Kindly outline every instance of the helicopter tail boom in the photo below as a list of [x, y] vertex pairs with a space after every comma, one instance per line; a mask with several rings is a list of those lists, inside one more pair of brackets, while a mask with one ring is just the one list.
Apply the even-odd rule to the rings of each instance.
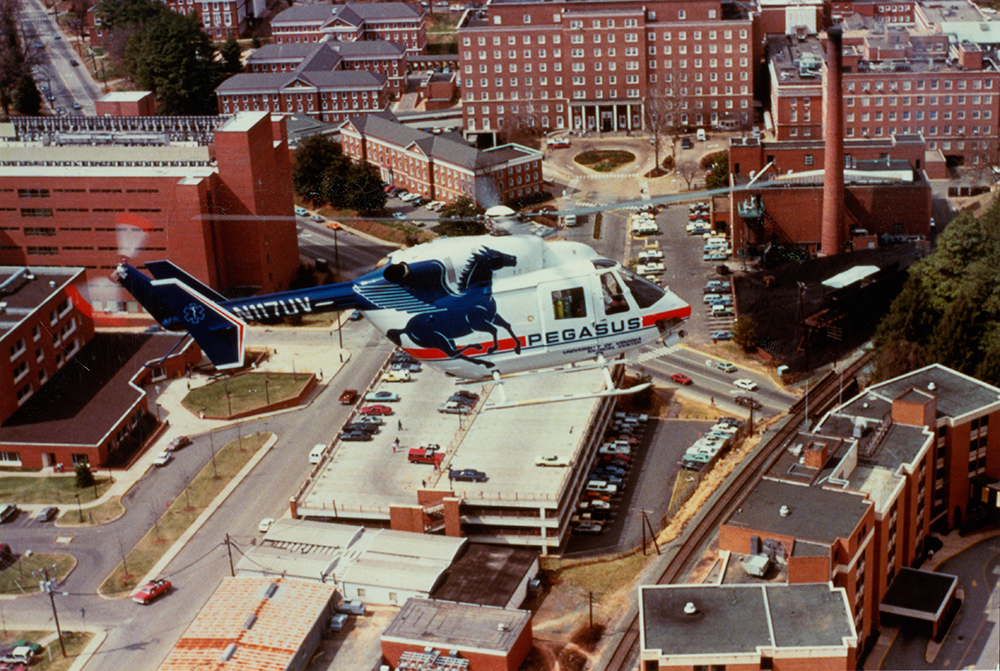
[[193, 288], [177, 277], [153, 280], [123, 261], [112, 275], [112, 279], [128, 290], [160, 325], [168, 330], [183, 330], [189, 333], [218, 369], [237, 368], [243, 366], [245, 322]]

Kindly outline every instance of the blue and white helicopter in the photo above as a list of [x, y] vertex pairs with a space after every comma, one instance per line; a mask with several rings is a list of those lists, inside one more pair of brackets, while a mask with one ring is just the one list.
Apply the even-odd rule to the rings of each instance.
[[416, 359], [455, 377], [470, 381], [502, 380], [506, 376], [566, 367], [576, 370], [597, 366], [605, 367], [604, 389], [563, 398], [508, 403], [500, 385], [501, 402], [493, 407], [631, 393], [645, 387], [615, 388], [607, 362], [658, 339], [683, 335], [677, 328], [690, 316], [691, 308], [684, 300], [578, 242], [547, 242], [533, 235], [485, 236], [440, 239], [390, 254], [384, 266], [348, 282], [229, 301], [167, 260], [145, 263], [152, 279], [123, 260], [112, 274], [166, 330], [189, 332], [218, 370], [244, 366], [244, 336], [248, 322], [264, 322], [300, 314], [357, 309], [381, 332]]

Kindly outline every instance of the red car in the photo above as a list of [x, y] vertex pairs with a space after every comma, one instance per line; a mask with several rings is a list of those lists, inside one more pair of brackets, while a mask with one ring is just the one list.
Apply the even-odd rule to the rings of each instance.
[[147, 583], [132, 596], [132, 600], [145, 606], [170, 590], [171, 584], [169, 580], [163, 579], [157, 579]]
[[391, 407], [384, 405], [369, 405], [361, 408], [359, 412], [363, 415], [390, 415], [394, 413]]
[[357, 400], [358, 396], [357, 390], [353, 389], [345, 389], [340, 396], [339, 400], [342, 405], [351, 405]]
[[676, 373], [671, 375], [671, 380], [679, 384], [684, 385], [689, 385], [693, 384], [692, 379], [685, 375], [680, 373]]

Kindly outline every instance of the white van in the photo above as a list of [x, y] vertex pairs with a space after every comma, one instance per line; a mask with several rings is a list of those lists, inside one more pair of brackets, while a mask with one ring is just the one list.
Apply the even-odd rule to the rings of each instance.
[[696, 137], [698, 141], [706, 141], [707, 139], [706, 130], [699, 128], [696, 132]]
[[323, 457], [326, 448], [326, 444], [316, 444], [312, 449], [309, 455], [309, 463], [314, 465], [320, 463]]
[[578, 222], [576, 214], [568, 214], [564, 216], [564, 225], [567, 227], [573, 227], [577, 226]]

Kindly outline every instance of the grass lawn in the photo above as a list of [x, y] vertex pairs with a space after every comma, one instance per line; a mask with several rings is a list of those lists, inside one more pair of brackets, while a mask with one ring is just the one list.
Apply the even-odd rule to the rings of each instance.
[[40, 591], [39, 581], [43, 579], [42, 569], [48, 569], [50, 579], [62, 581], [76, 565], [76, 560], [71, 555], [50, 553], [37, 553], [28, 557], [20, 556], [14, 564], [0, 572], [0, 594], [9, 594], [16, 595], [36, 593]]
[[25, 640], [36, 643], [47, 637], [52, 637], [52, 641], [46, 645], [30, 667], [31, 671], [67, 671], [74, 663], [94, 635], [88, 632], [70, 632], [63, 629], [62, 639], [68, 656], [64, 657], [55, 631], [19, 630], [7, 630], [0, 638], [0, 647], [4, 647], [16, 641]]
[[218, 495], [262, 446], [272, 434], [256, 433], [228, 443], [217, 452], [213, 463], [208, 463], [156, 522], [153, 527], [125, 557], [123, 561], [106, 579], [99, 589], [101, 595], [116, 597], [131, 593], [145, 575]]
[[631, 583], [649, 560], [656, 556], [654, 549], [649, 556], [644, 556], [640, 550], [613, 559], [589, 560], [587, 562], [571, 564], [554, 560], [551, 567], [543, 556], [543, 567], [550, 571], [553, 584], [568, 583], [584, 590], [593, 592], [595, 599], [599, 600]]
[[70, 506], [63, 509], [57, 521], [59, 527], [97, 526], [120, 518], [125, 512], [125, 508], [120, 502], [120, 498], [116, 496], [98, 505], [83, 509], [83, 517], [81, 521], [80, 510], [75, 506]]
[[22, 504], [30, 504], [75, 505], [77, 501], [76, 495], [79, 494], [79, 499], [83, 504], [93, 501], [105, 492], [112, 484], [112, 480], [108, 477], [95, 476], [97, 496], [95, 496], [95, 487], [80, 488], [76, 486], [75, 474], [62, 476], [42, 477], [0, 477], [0, 500]]
[[591, 169], [598, 172], [611, 172], [622, 166], [635, 161], [636, 157], [631, 152], [619, 150], [592, 150], [580, 153], [574, 157], [574, 161]]
[[261, 408], [296, 396], [310, 379], [312, 374], [262, 373], [246, 373], [229, 379], [211, 383], [192, 390], [186, 395], [182, 402], [185, 407], [196, 414], [204, 413], [207, 417], [225, 417]]

